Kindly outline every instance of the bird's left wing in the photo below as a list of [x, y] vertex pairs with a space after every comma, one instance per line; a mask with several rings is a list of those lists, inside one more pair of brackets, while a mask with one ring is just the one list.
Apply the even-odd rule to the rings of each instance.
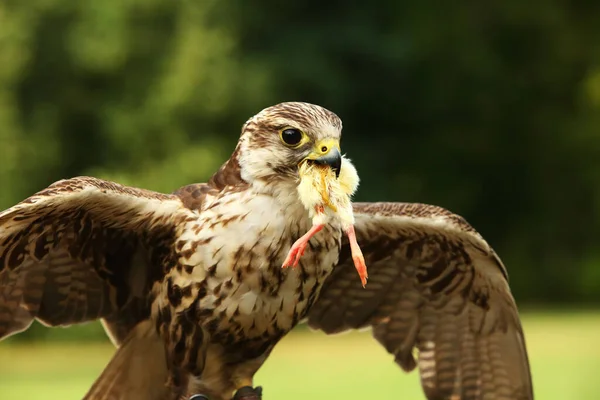
[[505, 268], [491, 247], [464, 219], [441, 208], [422, 204], [388, 203], [357, 203], [354, 208], [358, 241], [363, 251], [368, 269], [369, 279], [364, 290], [354, 269], [347, 244], [343, 247], [339, 263], [325, 283], [319, 297], [308, 314], [308, 323], [313, 328], [332, 333], [372, 326], [374, 337], [394, 356], [397, 363], [407, 372], [419, 367], [423, 389], [427, 399], [449, 399], [532, 400], [533, 392], [530, 371], [523, 332], [515, 303], [510, 291]]
[[122, 341], [130, 329], [149, 313], [147, 298], [152, 283], [164, 274], [161, 265], [168, 266], [173, 264], [170, 259], [178, 227], [189, 215], [189, 210], [183, 206], [180, 197], [130, 187], [90, 177], [80, 177], [57, 182], [20, 203], [0, 213], [0, 339], [26, 329], [35, 318], [50, 326], [67, 325], [104, 318], [107, 329], [116, 342]]

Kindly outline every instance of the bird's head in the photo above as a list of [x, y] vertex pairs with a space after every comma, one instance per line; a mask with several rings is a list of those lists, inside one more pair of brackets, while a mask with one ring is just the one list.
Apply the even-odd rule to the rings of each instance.
[[243, 127], [237, 154], [242, 179], [248, 182], [265, 181], [280, 181], [297, 183], [299, 179], [299, 167], [304, 161], [330, 166], [338, 176], [343, 166], [340, 145], [342, 122], [336, 114], [320, 106], [299, 102], [287, 102], [266, 108], [248, 120]]

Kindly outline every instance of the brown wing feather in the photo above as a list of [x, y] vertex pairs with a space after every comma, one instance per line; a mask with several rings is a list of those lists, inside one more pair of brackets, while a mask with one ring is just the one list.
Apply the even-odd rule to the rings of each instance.
[[[311, 327], [332, 333], [372, 326], [374, 336], [407, 372], [419, 366], [423, 389], [428, 399], [454, 399], [529, 400], [534, 398], [524, 337], [515, 303], [509, 289], [505, 268], [495, 253], [477, 232], [460, 217], [441, 208], [421, 204], [373, 203], [355, 205], [356, 231], [369, 271], [369, 279], [366, 289], [362, 288], [353, 266], [348, 247], [344, 245], [339, 264], [326, 282], [317, 301], [310, 311], [308, 322]], [[418, 359], [413, 353], [418, 348]]]
[[48, 325], [67, 325], [105, 317], [117, 340], [122, 340], [129, 329], [148, 313], [144, 299], [148, 292], [150, 283], [164, 273], [159, 267], [169, 255], [178, 223], [190, 215], [178, 197], [128, 187], [94, 178], [80, 177], [58, 182], [0, 214], [0, 338], [26, 329], [35, 318]]

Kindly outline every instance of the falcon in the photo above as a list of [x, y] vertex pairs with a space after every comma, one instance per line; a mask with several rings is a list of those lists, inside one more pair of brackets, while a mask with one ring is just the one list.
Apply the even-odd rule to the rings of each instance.
[[[89, 177], [60, 180], [0, 214], [0, 339], [27, 329], [34, 319], [48, 326], [65, 326], [100, 319], [117, 350], [84, 399], [161, 400], [165, 399], [260, 400], [262, 388], [254, 386], [253, 377], [280, 339], [301, 322], [329, 334], [368, 327], [404, 371], [419, 370], [426, 399], [533, 400], [532, 382], [523, 331], [503, 263], [489, 245], [463, 218], [435, 205], [399, 203], [352, 203], [354, 234], [368, 268], [368, 282], [364, 288], [354, 266], [353, 249], [339, 219], [330, 218], [315, 232], [310, 212], [299, 197], [300, 166], [307, 160], [334, 169], [337, 176], [352, 164], [339, 153], [342, 124], [337, 115], [317, 105], [290, 101], [267, 108], [246, 122], [233, 154], [207, 183], [186, 185], [172, 194], [163, 194]], [[292, 248], [307, 232], [311, 232], [293, 268], [282, 268]]]

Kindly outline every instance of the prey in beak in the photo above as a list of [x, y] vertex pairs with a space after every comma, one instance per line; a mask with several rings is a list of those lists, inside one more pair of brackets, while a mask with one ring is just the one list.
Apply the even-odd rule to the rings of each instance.
[[314, 164], [324, 166], [329, 166], [335, 174], [336, 178], [339, 178], [342, 162], [342, 158], [338, 142], [332, 139], [325, 139], [327, 140], [320, 141], [305, 159], [305, 162], [309, 164]]
[[312, 228], [294, 243], [287, 256], [282, 267], [296, 267], [307, 246], [310, 239], [321, 230], [330, 220], [338, 220], [349, 240], [354, 263], [364, 288], [366, 284], [368, 275], [363, 255], [357, 242], [354, 226], [354, 218], [351, 201], [351, 197], [358, 187], [359, 180], [356, 170], [349, 160], [343, 157], [340, 152], [339, 141], [332, 139], [325, 139], [318, 142], [313, 149], [299, 165], [299, 171], [300, 181], [298, 187], [299, 198], [307, 209], [312, 220]]

